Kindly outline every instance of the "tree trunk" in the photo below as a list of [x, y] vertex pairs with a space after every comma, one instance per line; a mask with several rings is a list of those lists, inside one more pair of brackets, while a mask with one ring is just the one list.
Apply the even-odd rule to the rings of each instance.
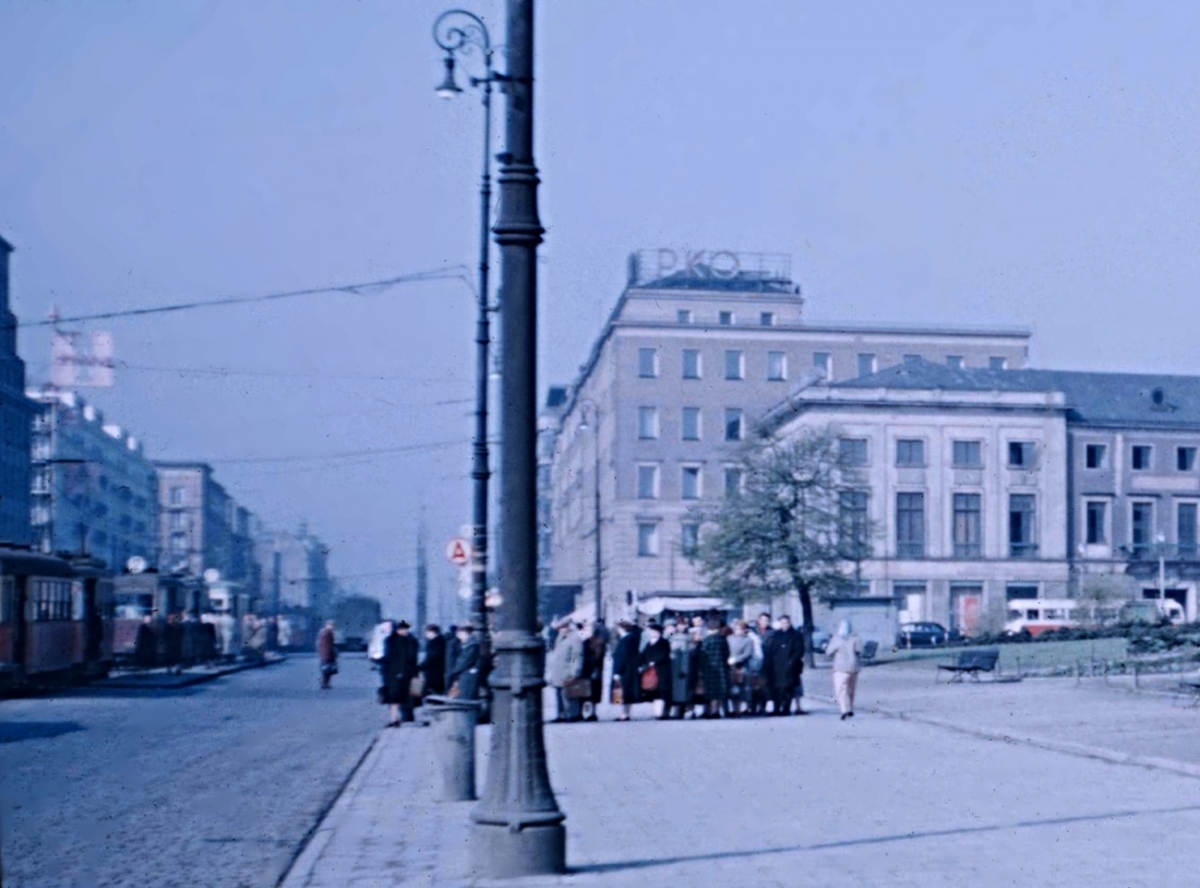
[[811, 593], [809, 585], [800, 585], [797, 590], [799, 594], [803, 621], [802, 631], [804, 635], [805, 647], [805, 659], [806, 667], [810, 669], [815, 667], [815, 654], [813, 646], [813, 610]]

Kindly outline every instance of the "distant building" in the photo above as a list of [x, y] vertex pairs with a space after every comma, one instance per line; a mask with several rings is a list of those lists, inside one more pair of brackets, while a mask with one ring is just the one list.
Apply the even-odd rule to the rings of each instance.
[[37, 409], [32, 421], [32, 521], [36, 545], [42, 552], [84, 554], [102, 559], [112, 569], [121, 570], [132, 556], [142, 557], [150, 567], [158, 565], [158, 483], [154, 464], [144, 456], [141, 443], [118, 426], [104, 423], [103, 413], [74, 393], [49, 388], [27, 392]]
[[275, 597], [280, 611], [304, 611], [316, 619], [326, 619], [332, 616], [334, 601], [334, 583], [328, 571], [328, 559], [329, 549], [319, 537], [310, 532], [306, 524], [301, 523], [296, 532], [261, 530], [255, 540], [254, 552], [261, 574], [264, 591], [265, 609], [270, 610], [276, 606]]
[[33, 541], [31, 522], [30, 463], [31, 452], [30, 427], [35, 407], [25, 396], [25, 365], [17, 354], [17, 320], [10, 306], [9, 275], [9, 259], [14, 247], [0, 236], [0, 542], [28, 544]]
[[[580, 584], [585, 604], [595, 593], [594, 547], [600, 538], [605, 610], [616, 615], [631, 592], [635, 601], [656, 596], [701, 596], [706, 594], [689, 559], [697, 543], [694, 506], [719, 499], [736, 478], [729, 463], [757, 421], [792, 392], [876, 372], [881, 367], [923, 359], [954, 367], [1024, 367], [1030, 332], [1016, 329], [807, 322], [802, 317], [803, 304], [786, 256], [661, 250], [632, 255], [628, 282], [563, 404], [542, 414], [546, 423], [557, 417], [557, 429], [543, 429], [543, 447], [550, 451], [550, 531], [543, 573], [554, 584]], [[596, 465], [599, 469], [600, 527], [595, 520]]]

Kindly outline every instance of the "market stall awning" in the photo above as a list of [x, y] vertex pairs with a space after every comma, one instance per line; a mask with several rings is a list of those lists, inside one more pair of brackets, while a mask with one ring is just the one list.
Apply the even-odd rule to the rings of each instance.
[[637, 608], [640, 613], [652, 616], [658, 615], [664, 611], [683, 612], [698, 612], [714, 610], [728, 610], [730, 606], [725, 600], [713, 597], [695, 597], [657, 596], [642, 600], [637, 603]]

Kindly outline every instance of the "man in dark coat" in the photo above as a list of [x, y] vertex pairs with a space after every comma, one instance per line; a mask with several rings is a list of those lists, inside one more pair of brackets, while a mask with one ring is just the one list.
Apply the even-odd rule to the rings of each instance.
[[134, 662], [137, 667], [147, 669], [155, 667], [157, 663], [158, 642], [151, 615], [146, 615], [138, 626], [135, 638], [134, 653]]
[[457, 687], [456, 697], [466, 700], [474, 700], [478, 697], [481, 662], [481, 650], [479, 640], [471, 626], [462, 626], [457, 628], [457, 636], [460, 644], [457, 656], [447, 676], [447, 686], [453, 696]]
[[[672, 661], [670, 643], [662, 634], [662, 630], [657, 623], [651, 622], [646, 627], [648, 642], [639, 655], [639, 668], [642, 684], [640, 688], [643, 699], [654, 701], [656, 718], [661, 719], [669, 718], [669, 707], [672, 689]], [[644, 684], [651, 669], [654, 673], [653, 688], [646, 688]]]
[[439, 695], [444, 694], [446, 687], [446, 659], [447, 643], [445, 638], [440, 631], [440, 627], [435, 624], [431, 624], [426, 627], [426, 647], [421, 669], [424, 680], [424, 690], [426, 695], [433, 694]]
[[403, 620], [395, 624], [394, 633], [386, 640], [382, 668], [384, 684], [383, 689], [383, 701], [391, 707], [391, 718], [387, 727], [399, 727], [402, 721], [413, 721], [412, 702], [410, 688], [411, 680], [418, 675], [419, 643], [410, 633], [410, 625]]
[[[774, 705], [774, 715], [788, 714], [802, 672], [805, 648], [803, 634], [793, 628], [789, 617], [785, 615], [779, 618], [777, 629], [768, 636], [764, 649], [764, 673]], [[796, 714], [803, 714], [801, 709]]]
[[443, 687], [448, 691], [452, 685], [450, 674], [454, 668], [461, 650], [461, 642], [458, 636], [458, 626], [450, 625], [445, 636], [446, 642], [445, 661], [446, 673]]
[[613, 655], [613, 676], [620, 688], [621, 696], [622, 714], [617, 721], [628, 721], [630, 717], [630, 708], [639, 698], [639, 674], [640, 631], [636, 624], [623, 620], [618, 623], [618, 638]]

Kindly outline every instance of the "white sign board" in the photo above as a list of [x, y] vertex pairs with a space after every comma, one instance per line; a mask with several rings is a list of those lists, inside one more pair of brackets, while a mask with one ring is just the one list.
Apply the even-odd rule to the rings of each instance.
[[452, 539], [448, 542], [445, 550], [447, 559], [453, 564], [461, 567], [469, 563], [472, 556], [472, 548], [470, 544], [467, 540], [460, 537]]

